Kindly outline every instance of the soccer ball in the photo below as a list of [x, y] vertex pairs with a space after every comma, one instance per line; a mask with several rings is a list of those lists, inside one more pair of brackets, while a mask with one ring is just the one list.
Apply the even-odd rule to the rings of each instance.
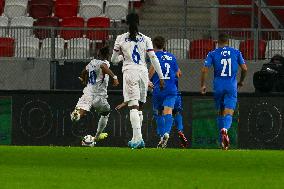
[[88, 135], [84, 136], [84, 137], [82, 141], [82, 146], [86, 146], [93, 147], [96, 143], [94, 141], [92, 136], [91, 135]]
[[75, 110], [71, 113], [70, 117], [71, 115], [71, 120], [72, 122], [76, 122], [79, 121], [80, 117], [80, 114], [79, 109], [75, 108]]

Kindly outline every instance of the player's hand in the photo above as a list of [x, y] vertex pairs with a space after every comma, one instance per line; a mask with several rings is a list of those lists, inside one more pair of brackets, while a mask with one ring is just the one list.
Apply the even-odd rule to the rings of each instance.
[[154, 88], [154, 84], [150, 81], [148, 82], [148, 86], [151, 90], [152, 89]]
[[122, 103], [118, 105], [117, 105], [115, 109], [118, 110], [119, 110], [127, 105], [125, 102], [123, 103]]
[[238, 89], [239, 89], [244, 86], [244, 82], [238, 82], [237, 87], [238, 85]]
[[114, 79], [113, 82], [113, 87], [115, 87], [119, 85], [119, 83], [118, 79]]
[[81, 82], [81, 84], [85, 86], [86, 84], [87, 86], [87, 80], [81, 77], [78, 77], [78, 78]]
[[165, 86], [164, 79], [160, 79], [160, 88], [161, 90], [164, 89], [164, 84]]
[[202, 86], [201, 89], [201, 93], [202, 95], [206, 94], [207, 90], [206, 92], [206, 86]]
[[177, 76], [179, 79], [182, 75], [182, 73], [180, 69], [179, 69], [176, 75], [177, 75]]

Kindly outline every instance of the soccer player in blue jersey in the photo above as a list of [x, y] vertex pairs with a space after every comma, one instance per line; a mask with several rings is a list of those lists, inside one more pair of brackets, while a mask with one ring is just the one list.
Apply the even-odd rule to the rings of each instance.
[[[217, 120], [217, 124], [220, 130], [222, 149], [227, 150], [229, 146], [229, 138], [227, 132], [231, 126], [232, 122], [232, 118], [237, 101], [237, 90], [244, 85], [244, 80], [246, 76], [247, 71], [247, 67], [240, 51], [228, 46], [228, 34], [220, 34], [218, 38], [218, 48], [208, 53], [208, 54], [201, 72], [201, 93], [204, 94], [206, 93], [206, 77], [210, 67], [213, 66], [214, 70], [214, 79], [213, 83], [214, 89], [214, 96], [216, 107], [219, 113]], [[239, 82], [237, 82], [237, 77], [238, 67], [242, 68], [241, 69], [241, 74]]]
[[176, 84], [176, 77], [179, 72], [179, 70], [175, 56], [172, 54], [163, 50], [165, 45], [165, 39], [160, 36], [154, 38], [153, 43], [156, 55], [159, 60], [162, 70], [164, 77], [164, 81], [165, 85], [162, 91], [159, 86], [159, 78], [157, 73], [150, 75], [153, 85], [153, 95], [152, 100], [154, 113], [156, 117], [157, 127], [157, 132], [161, 139], [158, 145], [159, 148], [165, 148], [167, 145], [167, 143], [173, 122], [173, 111], [175, 104], [178, 90]]

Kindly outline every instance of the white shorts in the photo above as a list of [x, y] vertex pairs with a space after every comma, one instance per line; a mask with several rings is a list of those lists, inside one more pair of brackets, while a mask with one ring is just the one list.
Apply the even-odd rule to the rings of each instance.
[[145, 103], [146, 101], [148, 86], [148, 72], [139, 70], [125, 70], [123, 73], [123, 90], [124, 102], [127, 102], [131, 100], [137, 100], [141, 102]]
[[82, 109], [88, 111], [93, 107], [97, 113], [101, 113], [110, 111], [110, 106], [107, 100], [106, 96], [101, 96], [91, 93], [84, 93], [81, 98], [80, 97], [76, 106], [76, 108]]

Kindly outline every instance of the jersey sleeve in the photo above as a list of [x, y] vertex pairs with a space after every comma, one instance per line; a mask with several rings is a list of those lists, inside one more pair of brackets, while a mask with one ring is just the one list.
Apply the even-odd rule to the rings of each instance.
[[238, 53], [238, 63], [239, 65], [244, 64], [245, 64], [245, 61], [243, 57], [241, 52], [239, 50]]
[[87, 65], [86, 65], [85, 69], [88, 70], [90, 70], [91, 66], [92, 66], [93, 60], [91, 60], [91, 62]]
[[213, 59], [212, 54], [213, 53], [209, 52], [205, 60], [204, 65], [206, 67], [211, 67], [213, 62]]
[[121, 51], [120, 50], [120, 45], [121, 37], [123, 36], [120, 35], [118, 36], [117, 37], [115, 41], [114, 48], [113, 50], [117, 52]]
[[153, 44], [151, 38], [147, 37], [146, 40], [146, 48], [147, 52], [152, 51], [154, 51]]

